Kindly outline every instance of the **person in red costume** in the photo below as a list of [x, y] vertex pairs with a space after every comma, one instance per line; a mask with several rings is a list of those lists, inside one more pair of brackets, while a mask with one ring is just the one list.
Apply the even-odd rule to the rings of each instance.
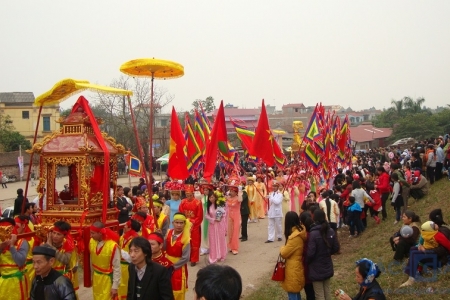
[[193, 185], [185, 185], [185, 190], [186, 198], [181, 201], [179, 208], [179, 212], [185, 215], [189, 220], [192, 223], [191, 238], [190, 244], [191, 248], [190, 258], [191, 266], [195, 266], [199, 259], [201, 239], [201, 226], [203, 218], [203, 209], [201, 201], [195, 198], [194, 197], [194, 189]]
[[388, 198], [391, 191], [390, 181], [390, 177], [389, 175], [383, 167], [379, 167], [377, 168], [378, 178], [374, 187], [381, 194], [382, 206], [382, 220], [385, 221], [387, 217], [386, 204]]

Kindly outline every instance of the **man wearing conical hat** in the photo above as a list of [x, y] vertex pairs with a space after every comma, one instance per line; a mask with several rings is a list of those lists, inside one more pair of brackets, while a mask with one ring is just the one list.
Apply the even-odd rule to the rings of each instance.
[[186, 198], [181, 201], [179, 208], [179, 212], [185, 215], [189, 220], [192, 224], [191, 237], [190, 243], [191, 247], [190, 258], [191, 266], [195, 266], [197, 262], [199, 262], [200, 249], [201, 239], [201, 226], [203, 218], [203, 209], [202, 204], [199, 200], [194, 198], [194, 189], [193, 185], [185, 185], [185, 190]]

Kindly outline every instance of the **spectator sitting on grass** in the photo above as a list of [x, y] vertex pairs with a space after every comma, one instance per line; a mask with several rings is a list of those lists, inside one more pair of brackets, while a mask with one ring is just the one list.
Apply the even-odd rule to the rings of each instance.
[[409, 276], [408, 280], [399, 286], [402, 287], [411, 286], [415, 281], [415, 276], [417, 271], [421, 274], [423, 271], [423, 264], [428, 262], [428, 257], [425, 262], [424, 260], [420, 261], [418, 265], [415, 264], [419, 261], [412, 256], [416, 255], [420, 256], [424, 254], [438, 254], [434, 250], [441, 246], [443, 246], [447, 251], [447, 255], [450, 251], [450, 241], [443, 233], [438, 231], [439, 226], [432, 221], [428, 221], [423, 223], [421, 227], [421, 236], [418, 248], [413, 247], [410, 251], [410, 256], [407, 267], [406, 266], [405, 271]]
[[[403, 213], [402, 217], [403, 225], [402, 229], [395, 233], [390, 239], [390, 243], [393, 251], [395, 251], [394, 260], [401, 261], [405, 258], [409, 257], [409, 252], [410, 248], [416, 245], [420, 235], [420, 217], [413, 212], [408, 210]], [[410, 226], [411, 233], [409, 235], [405, 235], [403, 228], [406, 226]]]

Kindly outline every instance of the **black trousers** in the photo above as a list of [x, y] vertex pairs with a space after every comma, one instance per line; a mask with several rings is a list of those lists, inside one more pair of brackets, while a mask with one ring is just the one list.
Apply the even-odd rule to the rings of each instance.
[[386, 204], [387, 200], [389, 197], [389, 192], [387, 193], [383, 193], [381, 194], [382, 206], [382, 215], [384, 221], [387, 217]]
[[443, 167], [443, 163], [437, 162], [436, 161], [435, 174], [435, 180], [437, 181], [441, 179], [443, 177], [442, 172]]
[[248, 237], [247, 230], [247, 226], [249, 215], [250, 214], [245, 214], [247, 215], [241, 215], [241, 236], [243, 239], [247, 239]]
[[435, 171], [436, 167], [431, 167], [427, 166], [427, 176], [430, 184], [434, 184], [435, 180]]
[[406, 243], [404, 240], [400, 239], [397, 245], [393, 242], [394, 236], [390, 238], [390, 243], [393, 250], [394, 252], [395, 250], [394, 258], [395, 260], [400, 261], [404, 259], [409, 257], [409, 254], [410, 248], [414, 246], [414, 242], [413, 244]]

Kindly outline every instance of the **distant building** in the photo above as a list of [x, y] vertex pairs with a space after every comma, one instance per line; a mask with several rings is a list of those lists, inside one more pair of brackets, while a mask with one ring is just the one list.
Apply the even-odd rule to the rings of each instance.
[[[4, 116], [9, 116], [13, 126], [17, 132], [24, 136], [32, 143], [34, 136], [37, 123], [39, 108], [34, 105], [35, 98], [33, 92], [9, 92], [7, 93], [0, 93], [0, 113]], [[37, 134], [37, 141], [38, 141], [48, 134], [60, 128], [59, 124], [55, 122], [60, 118], [60, 109], [58, 104], [48, 106], [44, 106], [41, 113], [41, 117]]]
[[387, 140], [392, 134], [392, 128], [377, 128], [371, 125], [367, 124], [362, 124], [355, 127], [351, 127], [350, 130], [351, 140], [355, 150], [367, 150], [369, 149], [388, 146]]
[[[254, 130], [257, 125], [259, 119], [260, 113], [260, 109], [241, 109], [233, 107], [229, 108], [230, 107], [224, 107], [225, 121], [226, 125], [227, 133], [235, 133], [234, 127], [230, 120], [230, 118], [237, 121], [237, 123], [246, 127], [250, 130]], [[216, 109], [212, 112], [207, 114], [207, 116], [212, 118], [213, 121], [217, 113], [218, 109]]]
[[307, 110], [303, 103], [298, 103], [294, 104], [286, 104], [282, 106], [282, 112], [284, 115], [288, 115], [303, 114], [307, 112]]

